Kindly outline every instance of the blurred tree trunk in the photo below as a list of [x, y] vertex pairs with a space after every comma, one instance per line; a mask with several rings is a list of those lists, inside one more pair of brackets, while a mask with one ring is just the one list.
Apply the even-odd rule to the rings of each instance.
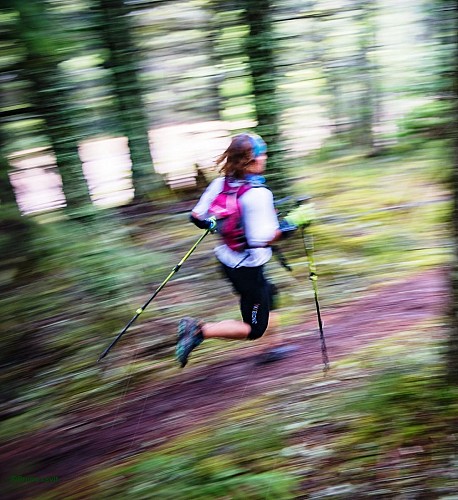
[[[447, 351], [446, 355], [447, 359], [447, 377], [449, 382], [458, 386], [458, 131], [456, 127], [456, 118], [458, 115], [458, 105], [455, 103], [455, 128], [453, 142], [453, 173], [452, 175], [454, 204], [453, 209], [453, 236], [455, 244], [455, 255], [451, 278], [452, 297], [451, 318], [451, 328], [448, 340]], [[455, 92], [458, 97], [458, 84], [455, 77]]]
[[361, 87], [359, 95], [358, 112], [358, 118], [352, 134], [354, 143], [366, 147], [370, 150], [374, 150], [375, 145], [374, 126], [380, 99], [377, 91], [378, 89], [376, 72], [377, 67], [373, 59], [376, 46], [375, 28], [376, 5], [374, 1], [370, 0], [368, 1], [363, 1], [360, 6], [360, 14], [357, 18], [361, 27], [359, 49], [357, 56], [357, 70], [360, 76]]
[[258, 124], [257, 131], [266, 141], [268, 148], [267, 176], [270, 184], [277, 194], [282, 196], [288, 194], [288, 186], [285, 162], [285, 152], [281, 142], [279, 123], [281, 111], [280, 101], [276, 93], [276, 63], [274, 53], [275, 41], [270, 13], [273, 8], [270, 0], [247, 0], [242, 3], [244, 10], [245, 21], [249, 28], [249, 35], [246, 41], [246, 54], [249, 59], [249, 64], [252, 78], [256, 115]]
[[215, 11], [210, 8], [211, 6], [208, 8], [209, 16], [209, 27], [206, 36], [206, 41], [209, 60], [214, 69], [215, 67], [214, 73], [211, 78], [211, 83], [208, 90], [210, 102], [210, 115], [213, 120], [222, 120], [222, 115], [223, 105], [220, 93], [220, 85], [223, 79], [222, 75], [219, 68], [222, 66], [222, 60], [217, 50], [218, 36], [218, 28], [212, 21], [215, 16]]
[[15, 192], [10, 180], [9, 173], [10, 169], [10, 165], [7, 158], [4, 154], [4, 147], [5, 141], [4, 137], [3, 132], [0, 127], [0, 206], [5, 207], [7, 204], [9, 208], [14, 210], [17, 214], [21, 214], [17, 201]]
[[112, 70], [114, 90], [119, 107], [119, 114], [118, 119], [122, 129], [127, 138], [132, 162], [132, 181], [134, 189], [134, 202], [147, 201], [154, 192], [165, 186], [162, 177], [154, 171], [150, 148], [148, 133], [149, 127], [141, 94], [141, 87], [138, 78], [137, 50], [130, 34], [132, 28], [129, 23], [127, 16], [128, 12], [122, 0], [99, 0], [99, 6], [102, 14], [101, 33], [104, 43], [110, 52], [107, 66]]
[[374, 55], [376, 47], [376, 27], [377, 5], [375, 0], [357, 0], [354, 4], [350, 4], [349, 20], [353, 10], [357, 12], [354, 18], [357, 28], [356, 36], [357, 46], [347, 45], [354, 50], [348, 57], [333, 56], [332, 46], [327, 46], [326, 42], [333, 37], [325, 23], [334, 16], [332, 12], [320, 11], [317, 2], [310, 4], [310, 8], [318, 13], [310, 36], [314, 43], [313, 55], [322, 69], [325, 80], [325, 86], [328, 97], [328, 107], [332, 130], [335, 135], [340, 135], [351, 144], [365, 147], [372, 151], [375, 145], [375, 125], [380, 113], [380, 95], [377, 74], [378, 68], [374, 60]]
[[10, 168], [9, 163], [7, 159], [4, 155], [2, 150], [0, 150], [0, 207], [4, 208], [8, 206], [8, 209], [14, 211], [18, 215], [22, 214], [21, 213], [16, 197], [15, 192], [10, 180], [9, 176], [9, 172]]
[[[330, 117], [331, 127], [333, 134], [338, 135], [341, 131], [341, 125], [344, 120], [344, 114], [342, 108], [342, 102], [343, 98], [338, 68], [334, 68], [333, 61], [328, 60], [326, 52], [326, 30], [322, 22], [329, 16], [322, 15], [315, 17], [310, 34], [310, 37], [313, 42], [312, 56], [322, 71], [324, 78], [325, 89], [327, 96], [327, 106]], [[317, 2], [313, 2], [310, 5], [311, 12], [317, 10]]]
[[[451, 278], [452, 297], [451, 318], [451, 328], [449, 336], [446, 355], [447, 359], [447, 378], [450, 383], [458, 386], [458, 126], [457, 122], [458, 112], [458, 37], [457, 32], [458, 22], [457, 18], [458, 14], [458, 1], [454, 0], [446, 0], [442, 2], [443, 8], [449, 15], [447, 16], [448, 24], [452, 18], [452, 27], [448, 26], [447, 32], [443, 38], [443, 44], [449, 44], [451, 36], [453, 42], [452, 57], [449, 57], [449, 61], [454, 65], [453, 72], [447, 70], [447, 76], [452, 74], [453, 78], [451, 85], [453, 104], [450, 125], [452, 140], [452, 150], [453, 154], [452, 167], [453, 168], [452, 175], [453, 209], [452, 218], [453, 232], [453, 236], [455, 244], [455, 255]], [[449, 65], [445, 65], [446, 68], [451, 69]]]
[[60, 79], [58, 65], [60, 61], [58, 41], [53, 36], [53, 24], [46, 11], [43, 2], [34, 0], [23, 1], [17, 0], [13, 4], [19, 15], [18, 34], [27, 52], [25, 68], [25, 75], [32, 84], [32, 97], [36, 111], [45, 122], [46, 132], [50, 140], [62, 180], [63, 190], [66, 198], [67, 208], [70, 212], [91, 205], [89, 190], [82, 169], [81, 161], [78, 152], [78, 134], [73, 124], [74, 112], [70, 107], [72, 100], [65, 82]]
[[10, 181], [9, 174], [9, 164], [6, 158], [0, 148], [0, 204], [3, 205], [8, 204], [12, 204], [18, 207], [15, 195], [14, 190]]

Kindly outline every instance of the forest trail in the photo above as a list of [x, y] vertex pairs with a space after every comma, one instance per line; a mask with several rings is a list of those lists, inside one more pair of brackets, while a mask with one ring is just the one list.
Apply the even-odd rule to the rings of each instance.
[[[316, 317], [311, 317], [304, 325], [289, 328], [284, 337], [288, 340], [288, 332], [295, 348], [286, 359], [263, 365], [257, 363], [262, 348], [256, 346], [233, 351], [223, 360], [204, 366], [193, 366], [192, 358], [185, 369], [163, 382], [128, 388], [123, 398], [114, 404], [102, 406], [95, 412], [75, 412], [57, 428], [47, 430], [23, 437], [2, 447], [0, 459], [3, 478], [26, 473], [22, 470], [33, 463], [33, 475], [39, 477], [59, 476], [59, 484], [81, 476], [89, 469], [99, 464], [112, 465], [138, 453], [159, 446], [171, 438], [193, 427], [211, 422], [224, 410], [279, 387], [283, 387], [301, 375], [319, 372], [323, 369]], [[407, 329], [444, 313], [447, 300], [447, 272], [443, 269], [432, 269], [390, 284], [383, 285], [362, 298], [323, 312], [326, 339], [331, 366], [330, 378], [332, 378], [332, 363], [349, 354], [355, 356], [359, 350], [382, 338]], [[50, 484], [33, 484], [33, 489], [50, 489]], [[26, 484], [27, 494], [32, 492], [32, 484]]]

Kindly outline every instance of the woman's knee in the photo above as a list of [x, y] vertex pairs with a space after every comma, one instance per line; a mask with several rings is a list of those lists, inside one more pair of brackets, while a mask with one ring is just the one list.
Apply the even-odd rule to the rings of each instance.
[[268, 323], [264, 324], [252, 324], [251, 326], [251, 330], [247, 337], [247, 340], [256, 340], [262, 337], [267, 329]]

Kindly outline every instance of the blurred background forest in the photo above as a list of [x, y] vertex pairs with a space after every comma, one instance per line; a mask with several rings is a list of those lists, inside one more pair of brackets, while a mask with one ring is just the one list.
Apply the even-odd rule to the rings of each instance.
[[[276, 198], [307, 195], [313, 198], [317, 216], [313, 229], [323, 314], [354, 303], [386, 285], [417, 279], [420, 290], [431, 271], [445, 274], [442, 286], [456, 291], [454, 195], [456, 182], [456, 2], [448, 0], [227, 0], [2, 0], [0, 11], [0, 250], [1, 364], [0, 439], [10, 445], [48, 430], [66, 428], [67, 418], [76, 412], [92, 414], [129, 396], [130, 388], [175, 381], [178, 374], [173, 357], [176, 323], [184, 315], [192, 314], [214, 320], [237, 317], [237, 304], [216, 270], [211, 253], [216, 237], [208, 237], [102, 364], [94, 361], [199, 236], [199, 231], [188, 223], [189, 210], [203, 189], [218, 173], [213, 162], [235, 133], [252, 129], [264, 137], [270, 150], [266, 176]], [[457, 301], [450, 295], [436, 314], [410, 328], [400, 320], [399, 330], [335, 363], [329, 385], [321, 380], [319, 353], [314, 372], [283, 384], [277, 379], [263, 397], [211, 427], [157, 452], [146, 444], [119, 462], [101, 463], [74, 482], [34, 483], [46, 498], [348, 498], [377, 483], [379, 498], [449, 498], [457, 492], [458, 328], [453, 323]], [[293, 269], [292, 276], [273, 261], [269, 271], [281, 290], [280, 327], [300, 342], [304, 321], [313, 317], [313, 300], [301, 238], [290, 239], [281, 246]], [[11, 480], [12, 474], [37, 476], [43, 468], [30, 455], [5, 476], [5, 492], [13, 498], [28, 498], [34, 488]], [[220, 359], [237, 359], [238, 345], [209, 344], [197, 351], [191, 362], [202, 371]], [[332, 425], [337, 437], [313, 447], [297, 444], [297, 431], [318, 432], [317, 425]], [[393, 313], [389, 308], [377, 310], [376, 321]], [[432, 448], [421, 440], [430, 434]], [[273, 432], [263, 437], [266, 424]]]

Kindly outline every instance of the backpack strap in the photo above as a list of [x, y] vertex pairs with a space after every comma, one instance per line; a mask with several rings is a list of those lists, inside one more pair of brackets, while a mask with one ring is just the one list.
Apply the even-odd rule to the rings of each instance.
[[245, 183], [240, 186], [237, 192], [237, 198], [241, 197], [241, 196], [253, 187], [250, 183]]
[[235, 186], [235, 187], [230, 186], [229, 181], [227, 177], [225, 177], [223, 188], [221, 192], [224, 193], [236, 193], [236, 198], [239, 198], [241, 196], [250, 189], [256, 186], [252, 186], [249, 182], [245, 182], [239, 186]]
[[226, 207], [229, 212], [236, 210], [236, 206], [238, 205], [238, 201], [240, 197], [252, 187], [249, 183], [244, 183], [238, 186], [230, 186], [229, 181], [227, 177], [225, 177], [223, 186], [220, 194], [231, 195], [226, 197]]

